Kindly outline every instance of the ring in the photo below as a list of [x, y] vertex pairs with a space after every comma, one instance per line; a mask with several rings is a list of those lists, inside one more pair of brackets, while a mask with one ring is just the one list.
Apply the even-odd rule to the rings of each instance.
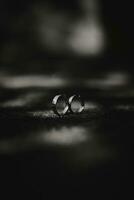
[[[70, 97], [68, 103], [69, 101], [69, 108], [72, 113], [81, 113], [84, 109], [85, 107], [84, 102], [81, 98], [80, 95], [74, 95]], [[80, 108], [78, 105], [80, 102]], [[74, 103], [74, 108], [73, 106]], [[78, 104], [77, 102], [78, 100]]]
[[69, 107], [68, 101], [65, 95], [63, 95], [59, 94], [61, 95], [57, 95], [53, 98], [52, 103], [52, 105], [54, 113], [60, 116], [61, 116], [65, 115], [68, 111]]

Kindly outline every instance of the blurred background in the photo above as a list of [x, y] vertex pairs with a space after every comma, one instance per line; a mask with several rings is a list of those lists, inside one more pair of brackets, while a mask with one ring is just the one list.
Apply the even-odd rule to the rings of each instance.
[[130, 1], [127, 2], [98, 0], [78, 0], [68, 1], [54, 0], [46, 1], [41, 0], [37, 1], [36, 0], [19, 2], [15, 0], [11, 1], [6, 0], [1, 2], [0, 11], [1, 31], [1, 36], [0, 55], [1, 71], [12, 73], [24, 73], [29, 74], [36, 73], [42, 73], [46, 74], [59, 73], [69, 77], [73, 76], [73, 78], [77, 76], [88, 76], [89, 78], [91, 72], [100, 73], [105, 69], [106, 71], [117, 70], [127, 70], [132, 63], [132, 57], [133, 47], [132, 43], [133, 35], [132, 31], [133, 27], [132, 5]]
[[[54, 196], [61, 197], [76, 198], [80, 196], [84, 199], [84, 194], [89, 196], [99, 194], [109, 197], [116, 194], [123, 195], [127, 187], [131, 190], [130, 178], [132, 178], [133, 146], [134, 89], [133, 66], [133, 6], [131, 1], [83, 0], [25, 0], [21, 1], [13, 0], [1, 0], [0, 5], [0, 119], [1, 123], [0, 144], [0, 174], [2, 186], [0, 192], [4, 191], [4, 200], [14, 196], [20, 199], [42, 199]], [[69, 115], [60, 119], [52, 112], [51, 107], [52, 98], [58, 93], [64, 93], [68, 95], [79, 94], [86, 100], [86, 112], [79, 115]]]

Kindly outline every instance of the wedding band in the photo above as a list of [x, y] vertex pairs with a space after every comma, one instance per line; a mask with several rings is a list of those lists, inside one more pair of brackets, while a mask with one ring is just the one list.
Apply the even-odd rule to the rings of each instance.
[[[54, 113], [60, 116], [62, 116], [66, 114], [67, 113], [69, 108], [68, 101], [65, 95], [60, 95], [62, 94], [58, 95], [57, 95], [53, 98], [52, 103]], [[58, 103], [59, 104], [60, 104], [60, 101], [64, 101], [63, 102], [61, 105], [59, 105], [59, 109], [58, 107]]]
[[[81, 98], [80, 95], [74, 95], [70, 97], [68, 103], [69, 101], [69, 108], [72, 113], [80, 113], [84, 110], [85, 106], [84, 107], [84, 102]], [[73, 108], [72, 104], [73, 106], [73, 102], [74, 104], [76, 100], [77, 101], [80, 103], [80, 107], [79, 109], [76, 103], [76, 108]]]

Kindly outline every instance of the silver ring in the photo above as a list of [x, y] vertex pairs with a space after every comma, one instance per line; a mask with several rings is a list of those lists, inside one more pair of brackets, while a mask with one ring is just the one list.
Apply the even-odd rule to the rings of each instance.
[[[72, 113], [81, 113], [84, 109], [85, 107], [84, 102], [80, 95], [74, 95], [70, 97], [68, 103], [69, 101], [69, 108]], [[78, 100], [79, 101], [81, 105], [80, 108], [75, 111], [72, 106], [72, 103], [76, 100]]]
[[[53, 98], [52, 103], [52, 105], [54, 113], [60, 116], [61, 116], [65, 115], [68, 111], [69, 110], [69, 106], [68, 101], [65, 95], [60, 94], [58, 95], [57, 95]], [[58, 108], [58, 102], [61, 100], [63, 100], [65, 104], [66, 105], [62, 107], [64, 108]]]

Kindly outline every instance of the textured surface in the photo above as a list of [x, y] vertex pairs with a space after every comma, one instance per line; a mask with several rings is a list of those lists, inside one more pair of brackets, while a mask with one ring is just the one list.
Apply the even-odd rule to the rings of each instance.
[[[60, 118], [54, 114], [51, 109], [51, 102], [53, 95], [58, 91], [38, 87], [18, 90], [19, 89], [9, 89], [1, 87], [1, 100], [0, 115], [1, 127], [0, 140], [1, 180], [3, 184], [2, 188], [6, 191], [10, 191], [11, 195], [28, 197], [29, 198], [39, 198], [52, 197], [53, 193], [57, 196], [69, 196], [89, 195], [93, 192], [95, 196], [97, 191], [106, 195], [117, 193], [121, 194], [124, 186], [127, 187], [126, 183], [130, 176], [131, 172], [131, 165], [133, 158], [132, 152], [133, 140], [133, 104], [128, 101], [134, 97], [127, 96], [119, 97], [114, 90], [112, 98], [107, 92], [94, 92], [83, 88], [76, 88], [86, 98], [86, 110], [84, 113], [77, 115], [68, 114], [67, 116]], [[72, 88], [64, 88], [63, 91], [69, 94]]]

